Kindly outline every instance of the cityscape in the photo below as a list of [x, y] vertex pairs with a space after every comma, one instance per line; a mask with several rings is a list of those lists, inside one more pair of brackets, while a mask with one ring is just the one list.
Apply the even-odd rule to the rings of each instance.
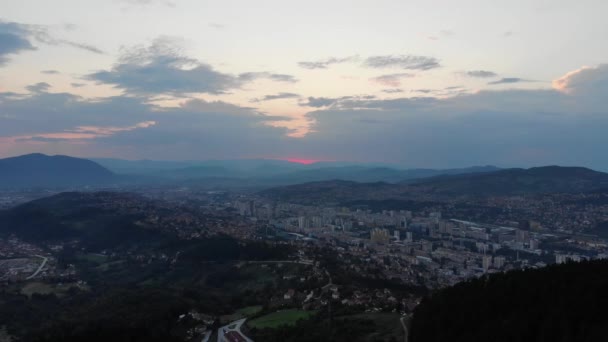
[[608, 323], [608, 105], [608, 0], [526, 0], [494, 1], [311, 0], [304, 2], [272, 0], [53, 0], [0, 1], [0, 342], [572, 342], [605, 342]]

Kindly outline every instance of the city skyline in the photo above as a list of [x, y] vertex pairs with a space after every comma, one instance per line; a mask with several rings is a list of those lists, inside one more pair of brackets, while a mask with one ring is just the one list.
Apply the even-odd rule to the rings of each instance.
[[118, 0], [105, 2], [64, 0], [51, 3], [31, 0], [2, 5], [0, 20], [0, 158], [35, 152], [91, 157], [169, 160], [240, 159], [266, 158], [299, 161], [347, 161], [391, 163], [415, 167], [441, 168], [491, 164], [501, 166], [576, 165], [608, 170], [603, 145], [607, 143], [608, 112], [604, 99], [608, 91], [608, 47], [600, 43], [608, 33], [603, 17], [608, 5], [600, 1], [514, 1], [500, 6], [481, 1], [449, 2], [350, 1], [312, 2], [297, 6], [283, 2]]

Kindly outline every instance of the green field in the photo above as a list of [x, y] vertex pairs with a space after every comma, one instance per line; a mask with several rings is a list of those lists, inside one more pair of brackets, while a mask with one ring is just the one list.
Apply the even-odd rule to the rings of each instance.
[[235, 311], [234, 313], [227, 315], [220, 316], [220, 319], [222, 323], [228, 323], [244, 318], [249, 317], [256, 314], [262, 310], [262, 306], [247, 306], [249, 307], [244, 307]]
[[49, 284], [41, 282], [31, 282], [26, 284], [21, 288], [20, 293], [29, 297], [30, 297], [34, 294], [54, 294], [60, 297], [66, 294], [68, 290], [72, 287], [77, 287], [76, 283], [66, 283], [61, 285], [55, 284]]
[[315, 311], [307, 311], [295, 309], [289, 309], [285, 310], [279, 311], [266, 315], [262, 316], [251, 321], [247, 323], [249, 327], [261, 329], [266, 328], [276, 328], [283, 325], [287, 325], [290, 326], [295, 324], [298, 320], [302, 319], [306, 319], [310, 317], [315, 314]]
[[108, 257], [101, 254], [93, 253], [86, 253], [88, 254], [84, 254], [78, 255], [78, 259], [98, 264], [102, 264], [106, 262], [107, 258]]
[[336, 320], [347, 319], [362, 319], [374, 321], [375, 332], [365, 336], [361, 336], [361, 341], [386, 341], [392, 338], [396, 340], [403, 340], [404, 336], [403, 328], [400, 322], [401, 315], [394, 313], [364, 313], [360, 314], [345, 316], [340, 316], [335, 318]]
[[262, 310], [262, 306], [258, 305], [259, 306], [251, 306], [242, 308], [238, 310], [237, 309], [237, 313], [241, 314], [244, 316], [251, 316], [255, 314], [256, 314]]

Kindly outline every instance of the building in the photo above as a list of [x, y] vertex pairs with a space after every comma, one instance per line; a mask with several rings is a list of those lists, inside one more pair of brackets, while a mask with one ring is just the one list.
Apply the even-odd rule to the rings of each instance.
[[494, 268], [498, 269], [502, 269], [504, 267], [506, 260], [506, 258], [501, 256], [498, 256], [494, 258]]
[[381, 243], [388, 243], [390, 238], [389, 237], [389, 233], [387, 229], [374, 228], [371, 232], [371, 234], [370, 238], [372, 242]]
[[484, 271], [488, 271], [491, 266], [492, 268], [492, 256], [483, 256], [482, 259], [482, 267]]

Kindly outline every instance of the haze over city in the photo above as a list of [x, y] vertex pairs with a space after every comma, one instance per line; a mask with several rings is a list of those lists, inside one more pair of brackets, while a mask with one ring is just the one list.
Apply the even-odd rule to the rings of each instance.
[[344, 161], [392, 163], [412, 167], [461, 167], [490, 164], [499, 166], [576, 165], [608, 170], [604, 147], [608, 142], [605, 97], [608, 93], [608, 47], [603, 43], [608, 33], [605, 23], [606, 1], [460, 1], [456, 7], [451, 1], [310, 1], [298, 4], [284, 1], [163, 1], [159, 0], [61, 1], [46, 2], [27, 0], [0, 4], [0, 158], [35, 152], [86, 157], [169, 160], [246, 159], [280, 159], [305, 161]]

